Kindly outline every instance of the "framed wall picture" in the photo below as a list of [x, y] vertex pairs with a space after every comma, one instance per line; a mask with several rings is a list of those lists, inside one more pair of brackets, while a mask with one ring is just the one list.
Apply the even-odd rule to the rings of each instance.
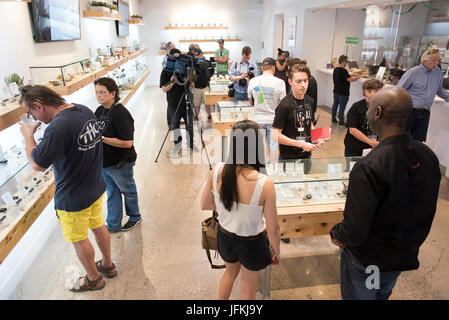
[[296, 16], [295, 16], [288, 18], [288, 24], [287, 28], [288, 32], [288, 42], [287, 40], [288, 47], [292, 48], [295, 47], [296, 33]]

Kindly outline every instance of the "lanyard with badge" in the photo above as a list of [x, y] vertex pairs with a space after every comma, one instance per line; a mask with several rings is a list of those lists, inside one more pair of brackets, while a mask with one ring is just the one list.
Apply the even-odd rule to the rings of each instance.
[[[104, 108], [100, 117], [97, 121], [98, 127], [102, 135], [109, 123], [110, 120], [109, 115], [113, 108], [115, 107], [116, 103], [114, 103], [111, 107], [110, 109], [107, 109], [103, 106], [103, 108]], [[105, 116], [104, 114], [106, 110], [109, 110], [108, 111], [108, 112]]]
[[[307, 121], [304, 113], [305, 111], [306, 113], [305, 106], [303, 105], [298, 105], [296, 100], [293, 96], [291, 92], [290, 93], [291, 97], [296, 107], [295, 114], [295, 125], [299, 134], [296, 136], [296, 140], [302, 141], [306, 141], [306, 136], [305, 129], [306, 121]], [[300, 108], [304, 108], [304, 112], [301, 112]]]

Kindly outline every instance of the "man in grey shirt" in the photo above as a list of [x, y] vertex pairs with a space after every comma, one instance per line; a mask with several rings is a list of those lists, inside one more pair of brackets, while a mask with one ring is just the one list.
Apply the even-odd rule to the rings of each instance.
[[436, 94], [448, 102], [449, 102], [449, 92], [442, 88], [442, 83], [443, 77], [442, 72], [438, 65], [441, 58], [438, 49], [427, 49], [423, 54], [421, 58], [421, 64], [407, 71], [399, 81], [398, 86], [402, 87], [408, 91], [412, 98], [413, 108], [408, 118], [405, 130], [410, 133], [414, 139], [424, 143], [426, 138], [430, 115], [430, 109], [434, 101]]

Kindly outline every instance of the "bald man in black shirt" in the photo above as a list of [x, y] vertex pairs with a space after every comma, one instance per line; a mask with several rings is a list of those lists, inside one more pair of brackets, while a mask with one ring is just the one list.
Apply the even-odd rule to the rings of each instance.
[[405, 124], [412, 107], [412, 99], [405, 89], [398, 87], [390, 87], [379, 90], [370, 101], [367, 116], [370, 126], [379, 138], [379, 145], [355, 164], [350, 174], [348, 192], [343, 221], [333, 227], [330, 233], [332, 242], [342, 249], [340, 273], [342, 299], [384, 300], [388, 299], [399, 275], [403, 271], [417, 269], [419, 265], [418, 257], [419, 249], [429, 233], [435, 212], [441, 176], [438, 159], [431, 149], [422, 143], [412, 139], [409, 133], [405, 133]]

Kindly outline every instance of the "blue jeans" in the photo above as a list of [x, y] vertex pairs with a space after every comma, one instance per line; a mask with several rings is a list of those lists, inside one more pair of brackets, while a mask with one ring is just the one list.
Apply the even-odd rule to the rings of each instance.
[[139, 209], [137, 191], [133, 175], [133, 168], [136, 162], [126, 162], [121, 168], [117, 168], [114, 166], [103, 168], [102, 174], [106, 184], [106, 189], [108, 198], [107, 203], [108, 212], [106, 220], [108, 227], [111, 231], [120, 231], [122, 227], [121, 223], [123, 215], [122, 193], [124, 196], [126, 213], [129, 217], [129, 221], [139, 221], [141, 217]]
[[344, 119], [344, 112], [349, 99], [349, 96], [347, 96], [339, 95], [335, 93], [333, 94], [334, 98], [332, 109], [332, 120], [333, 122], [335, 118], [336, 120], [337, 110], [338, 108], [338, 120], [341, 125], [345, 122]]
[[408, 117], [405, 128], [406, 132], [409, 132], [415, 140], [422, 142], [426, 141], [426, 137], [430, 116], [430, 111], [419, 111], [413, 108]]
[[259, 124], [260, 127], [265, 130], [266, 143], [270, 152], [275, 151], [277, 151], [279, 148], [278, 142], [274, 141], [272, 138], [272, 124]]
[[249, 100], [248, 98], [248, 94], [247, 92], [243, 93], [240, 93], [236, 91], [234, 93], [234, 102], [240, 101]]
[[396, 283], [397, 279], [401, 272], [399, 271], [379, 272], [379, 289], [368, 289], [366, 283], [368, 277], [369, 277], [374, 273], [366, 273], [367, 268], [360, 263], [350, 251], [350, 250], [346, 248], [341, 252], [340, 271], [340, 287], [341, 295], [343, 300], [388, 300]]

